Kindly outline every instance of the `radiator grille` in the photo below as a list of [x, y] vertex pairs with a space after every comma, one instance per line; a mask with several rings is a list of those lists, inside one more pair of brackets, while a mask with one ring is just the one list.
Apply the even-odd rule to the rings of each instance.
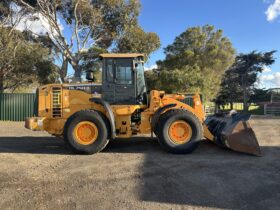
[[180, 101], [192, 107], [194, 106], [193, 99], [193, 97], [191, 96], [186, 96], [185, 99], [184, 99]]
[[55, 118], [61, 118], [62, 116], [62, 112], [61, 95], [61, 91], [62, 91], [60, 87], [53, 87], [52, 90], [52, 117]]

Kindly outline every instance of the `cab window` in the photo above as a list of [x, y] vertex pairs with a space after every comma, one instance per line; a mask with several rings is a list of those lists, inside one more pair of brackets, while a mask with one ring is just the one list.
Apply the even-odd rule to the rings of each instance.
[[116, 66], [116, 83], [119, 84], [132, 84], [133, 82], [133, 77], [132, 73], [133, 73], [132, 69], [132, 65], [131, 60], [128, 60], [125, 59], [117, 61]]

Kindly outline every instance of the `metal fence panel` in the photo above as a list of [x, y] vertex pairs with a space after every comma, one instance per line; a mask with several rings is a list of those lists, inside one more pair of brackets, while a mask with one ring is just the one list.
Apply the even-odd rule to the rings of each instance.
[[264, 109], [264, 114], [267, 115], [271, 115], [280, 116], [280, 104], [265, 104]]
[[33, 115], [37, 112], [35, 104], [36, 94], [24, 93], [20, 93], [16, 94], [12, 93], [0, 93], [0, 120], [3, 121], [23, 121], [28, 117], [35, 116]]

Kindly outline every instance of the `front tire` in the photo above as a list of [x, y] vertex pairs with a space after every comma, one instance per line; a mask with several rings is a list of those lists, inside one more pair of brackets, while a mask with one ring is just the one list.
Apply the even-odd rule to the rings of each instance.
[[99, 152], [104, 149], [108, 142], [108, 131], [106, 125], [103, 118], [98, 112], [91, 110], [83, 110], [85, 111], [80, 111], [71, 116], [67, 121], [64, 128], [64, 138], [67, 144], [75, 153], [82, 154], [93, 154]]
[[157, 136], [162, 147], [167, 151], [174, 154], [185, 154], [190, 153], [197, 147], [198, 143], [202, 138], [203, 131], [202, 124], [194, 114], [186, 110], [174, 109], [175, 110], [170, 110], [160, 116], [159, 123], [157, 130]]

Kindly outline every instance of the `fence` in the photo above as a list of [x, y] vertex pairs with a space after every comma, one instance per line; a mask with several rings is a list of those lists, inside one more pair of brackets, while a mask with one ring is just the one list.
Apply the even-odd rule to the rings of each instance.
[[205, 106], [205, 110], [206, 116], [215, 114], [216, 107], [214, 106]]
[[7, 93], [0, 93], [0, 121], [24, 121], [26, 117], [30, 117], [36, 115], [37, 110], [37, 106], [35, 102], [36, 98], [36, 94], [22, 93], [17, 94]]
[[[8, 93], [0, 93], [0, 121], [21, 121], [25, 120], [25, 118], [37, 115], [37, 111], [36, 94], [28, 93], [20, 93], [16, 94]], [[280, 115], [280, 105], [276, 106], [265, 106], [265, 114], [274, 115]], [[212, 104], [208, 104], [205, 108], [207, 115], [215, 113], [214, 112], [215, 108]], [[242, 110], [243, 106], [241, 103], [235, 103], [233, 108], [238, 110]], [[186, 103], [190, 105], [191, 107], [193, 102], [191, 97], [187, 97], [184, 101]], [[251, 106], [250, 109], [254, 109], [258, 106]], [[231, 107], [228, 105], [223, 108], [228, 109]], [[263, 114], [263, 110], [262, 113], [260, 114]]]
[[264, 107], [264, 111], [265, 115], [273, 115], [280, 116], [280, 104], [266, 104]]

